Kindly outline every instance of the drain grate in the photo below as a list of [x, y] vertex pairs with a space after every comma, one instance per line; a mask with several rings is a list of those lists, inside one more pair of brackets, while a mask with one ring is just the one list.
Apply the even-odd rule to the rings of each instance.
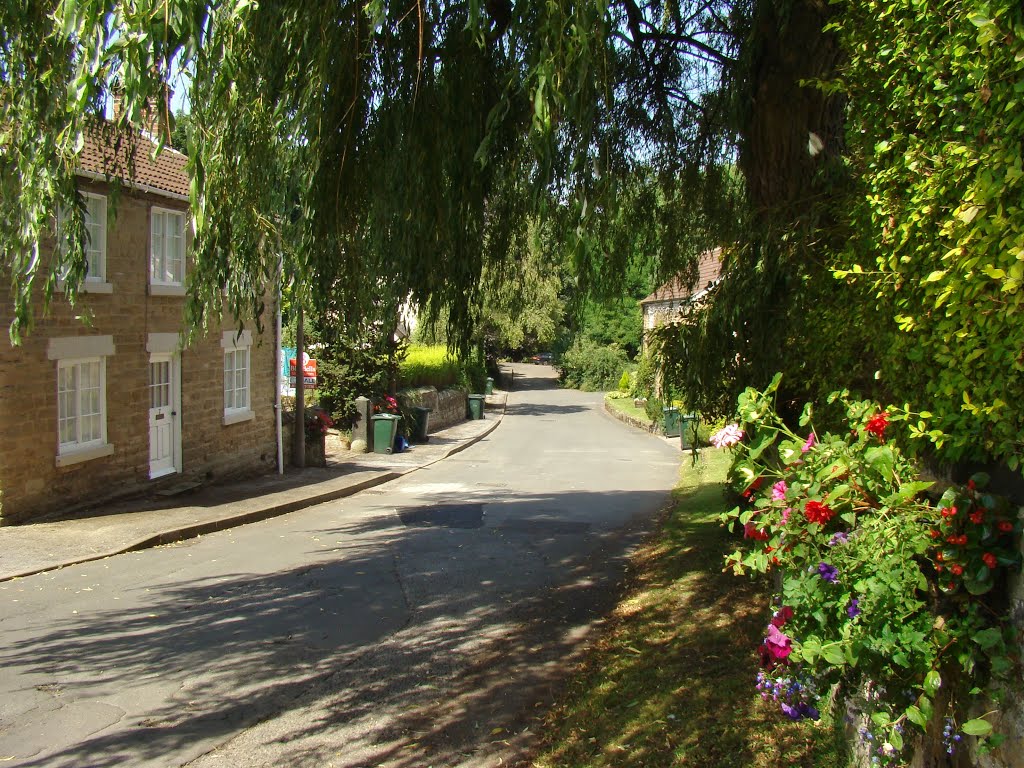
[[435, 526], [455, 528], [479, 528], [483, 526], [484, 506], [481, 502], [474, 504], [455, 504], [399, 509], [398, 514], [403, 524], [412, 527], [422, 527]]

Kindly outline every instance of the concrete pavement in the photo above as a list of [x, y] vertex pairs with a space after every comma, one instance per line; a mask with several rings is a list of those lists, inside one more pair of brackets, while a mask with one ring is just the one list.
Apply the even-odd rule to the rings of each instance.
[[88, 510], [76, 514], [23, 525], [0, 526], [0, 582], [174, 542], [262, 520], [340, 498], [386, 483], [442, 460], [481, 440], [498, 426], [504, 415], [507, 393], [498, 391], [488, 397], [485, 419], [465, 422], [432, 434], [428, 443], [412, 445], [409, 450], [400, 454], [345, 454], [328, 461], [328, 468], [289, 469], [282, 475], [272, 474], [225, 484], [211, 485], [169, 497], [154, 495], [106, 504], [99, 510]]

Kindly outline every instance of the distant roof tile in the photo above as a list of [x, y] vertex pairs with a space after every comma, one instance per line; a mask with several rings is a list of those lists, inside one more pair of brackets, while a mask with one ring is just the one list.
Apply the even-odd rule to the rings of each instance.
[[[107, 137], [106, 132], [95, 130], [86, 130], [84, 145], [79, 158], [80, 169], [88, 173], [104, 176], [108, 174], [119, 176], [128, 184], [143, 185], [176, 197], [189, 195], [189, 186], [186, 168], [187, 158], [184, 154], [165, 146], [156, 158], [151, 157], [156, 145], [145, 133], [139, 133], [132, 142], [126, 136], [118, 142]], [[134, 172], [131, 179], [126, 177], [130, 167], [129, 158], [134, 161]]]
[[689, 299], [695, 295], [704, 291], [719, 278], [721, 270], [722, 248], [716, 248], [704, 252], [698, 258], [698, 275], [691, 285], [684, 286], [681, 279], [678, 275], [657, 289], [639, 303], [644, 304], [666, 301], [676, 301]]

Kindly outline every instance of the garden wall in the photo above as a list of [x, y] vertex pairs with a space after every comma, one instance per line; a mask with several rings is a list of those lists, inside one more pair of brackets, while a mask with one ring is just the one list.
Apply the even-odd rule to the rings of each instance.
[[460, 390], [448, 389], [439, 391], [433, 387], [420, 387], [400, 391], [398, 397], [404, 409], [414, 405], [432, 409], [429, 420], [429, 433], [434, 433], [464, 421], [466, 417], [467, 399], [466, 393]]

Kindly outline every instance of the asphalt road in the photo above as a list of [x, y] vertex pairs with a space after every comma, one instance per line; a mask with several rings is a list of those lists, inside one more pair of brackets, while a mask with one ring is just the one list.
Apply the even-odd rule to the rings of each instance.
[[346, 499], [171, 546], [133, 553], [0, 585], [0, 764], [14, 766], [338, 766], [512, 766], [532, 742], [533, 713], [566, 674], [596, 620], [612, 605], [628, 552], [665, 502], [677, 476], [681, 455], [664, 442], [625, 427], [602, 413], [600, 395], [558, 390], [547, 366], [520, 365], [503, 424], [487, 438], [460, 454], [397, 481]]

